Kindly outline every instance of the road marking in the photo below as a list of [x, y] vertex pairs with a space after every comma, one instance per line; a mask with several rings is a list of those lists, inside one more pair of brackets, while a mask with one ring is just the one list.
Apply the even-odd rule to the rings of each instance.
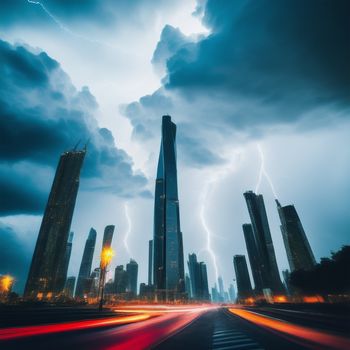
[[259, 349], [264, 350], [264, 349], [253, 347], [252, 346], [258, 345], [257, 343], [253, 342], [251, 343], [243, 344], [233, 345], [225, 347], [214, 348], [212, 349], [219, 350], [223, 350], [240, 349], [248, 349], [249, 347], [249, 350], [257, 350]]

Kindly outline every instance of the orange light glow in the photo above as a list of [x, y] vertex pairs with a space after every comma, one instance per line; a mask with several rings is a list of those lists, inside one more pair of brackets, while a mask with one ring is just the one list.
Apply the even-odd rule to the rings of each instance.
[[316, 330], [298, 325], [292, 324], [291, 323], [273, 318], [250, 311], [242, 309], [230, 308], [230, 312], [247, 320], [267, 329], [277, 331], [286, 334], [295, 340], [301, 340], [313, 343], [320, 347], [329, 349], [344, 350], [350, 349], [350, 340], [343, 337]]
[[286, 296], [282, 295], [278, 296], [276, 296], [273, 298], [274, 302], [279, 303], [284, 303], [288, 302], [288, 300]]
[[0, 281], [0, 292], [2, 292], [6, 293], [10, 291], [14, 280], [12, 276], [8, 275], [4, 275], [6, 276], [1, 276]]
[[107, 267], [110, 263], [114, 255], [114, 253], [113, 249], [109, 247], [104, 247], [101, 253], [101, 268], [103, 269]]
[[306, 303], [324, 303], [324, 298], [321, 296], [317, 296], [317, 295], [315, 296], [307, 296], [303, 297], [303, 301]]

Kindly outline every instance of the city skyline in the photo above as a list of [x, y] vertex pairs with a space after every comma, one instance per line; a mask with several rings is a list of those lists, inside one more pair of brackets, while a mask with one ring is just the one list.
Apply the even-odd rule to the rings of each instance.
[[[1, 273], [15, 275], [14, 289], [22, 293], [59, 154], [90, 139], [71, 229], [75, 233], [68, 276], [78, 276], [86, 236], [91, 227], [95, 227], [97, 244], [91, 270], [99, 265], [97, 250], [101, 245], [104, 228], [111, 223], [117, 227], [112, 246], [117, 253], [108, 276], [113, 277], [114, 268], [135, 258], [139, 265], [139, 281], [148, 282], [148, 252], [145, 248], [153, 233], [153, 193], [159, 146], [161, 116], [169, 113], [178, 126], [178, 180], [181, 205], [181, 226], [184, 236], [184, 257], [193, 252], [207, 265], [210, 288], [221, 274], [227, 287], [233, 281], [232, 255], [244, 254], [249, 264], [242, 227], [250, 219], [241, 197], [244, 191], [251, 190], [263, 194], [279, 271], [289, 268], [275, 203], [275, 192], [282, 203], [294, 204], [317, 261], [348, 242], [350, 183], [348, 105], [344, 99], [344, 88], [348, 75], [348, 52], [340, 34], [344, 31], [342, 18], [335, 27], [329, 22], [327, 5], [312, 0], [302, 6], [291, 0], [286, 7], [261, 1], [257, 10], [249, 0], [243, 9], [230, 2], [219, 4], [211, 1], [201, 4], [193, 1], [138, 3], [135, 7], [100, 4], [100, 11], [94, 12], [86, 2], [78, 10], [73, 6], [49, 0], [44, 4], [57, 23], [38, 5], [24, 1], [2, 2], [0, 12], [2, 72], [1, 112], [6, 118], [1, 118], [1, 194], [0, 245], [15, 247], [0, 258]], [[311, 29], [303, 13], [312, 13], [318, 20]], [[333, 11], [346, 13], [342, 2]], [[264, 57], [266, 65], [261, 65], [253, 57]], [[281, 48], [280, 36], [285, 38], [288, 47]], [[111, 22], [102, 20], [107, 8]], [[311, 35], [299, 35], [302, 27]], [[254, 45], [262, 41], [264, 50]], [[127, 20], [125, 14], [130, 14], [134, 22]], [[237, 51], [234, 42], [243, 43]], [[292, 54], [295, 59], [294, 65], [289, 61]], [[212, 48], [225, 48], [225, 53]], [[315, 37], [324, 37], [321, 43]]]

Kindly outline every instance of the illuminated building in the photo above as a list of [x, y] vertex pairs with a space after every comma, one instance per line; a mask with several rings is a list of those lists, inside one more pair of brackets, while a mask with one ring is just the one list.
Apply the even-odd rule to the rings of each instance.
[[178, 192], [177, 183], [176, 148], [176, 126], [171, 120], [171, 116], [163, 116], [162, 121], [162, 135], [155, 188], [154, 223], [153, 254], [153, 280], [155, 287], [156, 296], [158, 300], [171, 300], [183, 298], [185, 295], [184, 270], [183, 245], [180, 223]]
[[283, 285], [281, 281], [278, 269], [275, 252], [273, 244], [264, 202], [262, 195], [258, 195], [251, 191], [249, 191], [244, 193], [244, 195], [249, 213], [253, 230], [254, 238], [260, 262], [261, 276], [263, 286], [263, 289], [270, 290], [277, 295], [285, 292]]
[[153, 240], [149, 240], [149, 250], [148, 267], [148, 285], [152, 285], [153, 283], [153, 248]]
[[291, 272], [301, 269], [306, 270], [312, 270], [316, 264], [316, 261], [297, 212], [293, 205], [282, 206], [277, 199], [276, 202], [281, 224], [280, 226], [285, 247]]
[[75, 150], [62, 153], [60, 158], [42, 221], [34, 252], [24, 292], [24, 296], [28, 298], [37, 298], [38, 294], [44, 298], [57, 295], [62, 292], [65, 281], [62, 275], [62, 264], [64, 264], [68, 238], [79, 186], [79, 180], [80, 172], [86, 152], [86, 148], [79, 151]]
[[245, 299], [251, 297], [252, 297], [253, 293], [251, 284], [248, 271], [246, 260], [244, 255], [235, 255], [233, 258], [234, 269], [235, 271], [237, 284], [238, 294], [238, 299]]
[[103, 240], [102, 249], [106, 248], [110, 248], [111, 246], [113, 235], [115, 227], [114, 225], [109, 225], [107, 226], [106, 226], [104, 231]]
[[64, 295], [70, 298], [73, 298], [74, 293], [74, 289], [76, 280], [77, 279], [73, 276], [66, 278], [66, 281], [64, 289]]
[[253, 278], [255, 287], [256, 294], [262, 294], [263, 285], [262, 274], [263, 268], [262, 261], [259, 257], [258, 249], [255, 240], [252, 225], [250, 224], [244, 224], [242, 225], [248, 256], [249, 260]]
[[77, 284], [75, 294], [76, 297], [82, 298], [89, 293], [91, 285], [90, 280], [91, 269], [96, 241], [96, 236], [97, 234], [95, 229], [91, 227], [88, 237], [86, 241], [82, 259], [78, 276]]
[[128, 280], [127, 291], [132, 293], [135, 297], [137, 294], [137, 287], [138, 269], [138, 265], [136, 261], [132, 259], [130, 259], [130, 261], [126, 266], [126, 271]]

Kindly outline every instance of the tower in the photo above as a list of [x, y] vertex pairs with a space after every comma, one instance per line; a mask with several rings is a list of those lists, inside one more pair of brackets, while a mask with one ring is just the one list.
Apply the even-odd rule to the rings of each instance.
[[64, 257], [64, 260], [58, 273], [60, 275], [60, 279], [64, 280], [66, 284], [68, 268], [71, 254], [72, 248], [72, 243], [74, 235], [74, 233], [72, 232], [70, 232], [68, 238], [66, 249]]
[[103, 239], [102, 249], [106, 248], [110, 248], [111, 246], [113, 235], [115, 227], [114, 225], [107, 225], [105, 228], [104, 232]]
[[28, 298], [36, 298], [40, 297], [49, 298], [60, 293], [63, 289], [65, 282], [62, 275], [62, 266], [65, 262], [64, 258], [66, 253], [67, 243], [77, 195], [79, 186], [79, 182], [80, 172], [86, 152], [86, 149], [78, 151], [76, 150], [65, 152], [61, 155], [56, 171], [55, 176], [42, 221], [32, 260], [25, 289], [24, 296]]
[[153, 284], [153, 240], [149, 240], [149, 249], [148, 266], [148, 284], [149, 286]]
[[162, 135], [155, 188], [154, 223], [153, 254], [153, 279], [157, 298], [163, 300], [182, 298], [185, 294], [184, 271], [183, 245], [180, 224], [179, 206], [177, 180], [176, 147], [176, 126], [171, 120], [171, 116], [163, 116], [162, 121]]
[[128, 291], [133, 293], [134, 296], [138, 295], [137, 294], [137, 287], [138, 269], [138, 265], [136, 261], [132, 259], [130, 259], [130, 261], [126, 266], [126, 270], [128, 278], [128, 284], [127, 289]]
[[253, 293], [252, 294], [252, 289], [248, 271], [246, 260], [244, 255], [234, 255], [233, 260], [234, 268], [236, 276], [238, 293], [238, 299], [243, 299], [251, 297]]
[[265, 207], [264, 200], [262, 195], [258, 195], [251, 191], [244, 192], [244, 194], [250, 217], [254, 236], [254, 240], [257, 248], [260, 261], [262, 282], [263, 284], [263, 289], [269, 289], [274, 293], [284, 293], [285, 291], [280, 278], [273, 244]]
[[88, 237], [86, 241], [82, 259], [79, 271], [76, 289], [75, 296], [81, 298], [85, 295], [89, 293], [90, 285], [90, 279], [91, 269], [96, 241], [96, 236], [97, 234], [95, 229], [91, 227]]
[[280, 226], [290, 268], [291, 271], [303, 269], [304, 270], [311, 270], [316, 265], [316, 261], [303, 227], [297, 212], [293, 205], [282, 206], [277, 199], [276, 202], [281, 224]]

